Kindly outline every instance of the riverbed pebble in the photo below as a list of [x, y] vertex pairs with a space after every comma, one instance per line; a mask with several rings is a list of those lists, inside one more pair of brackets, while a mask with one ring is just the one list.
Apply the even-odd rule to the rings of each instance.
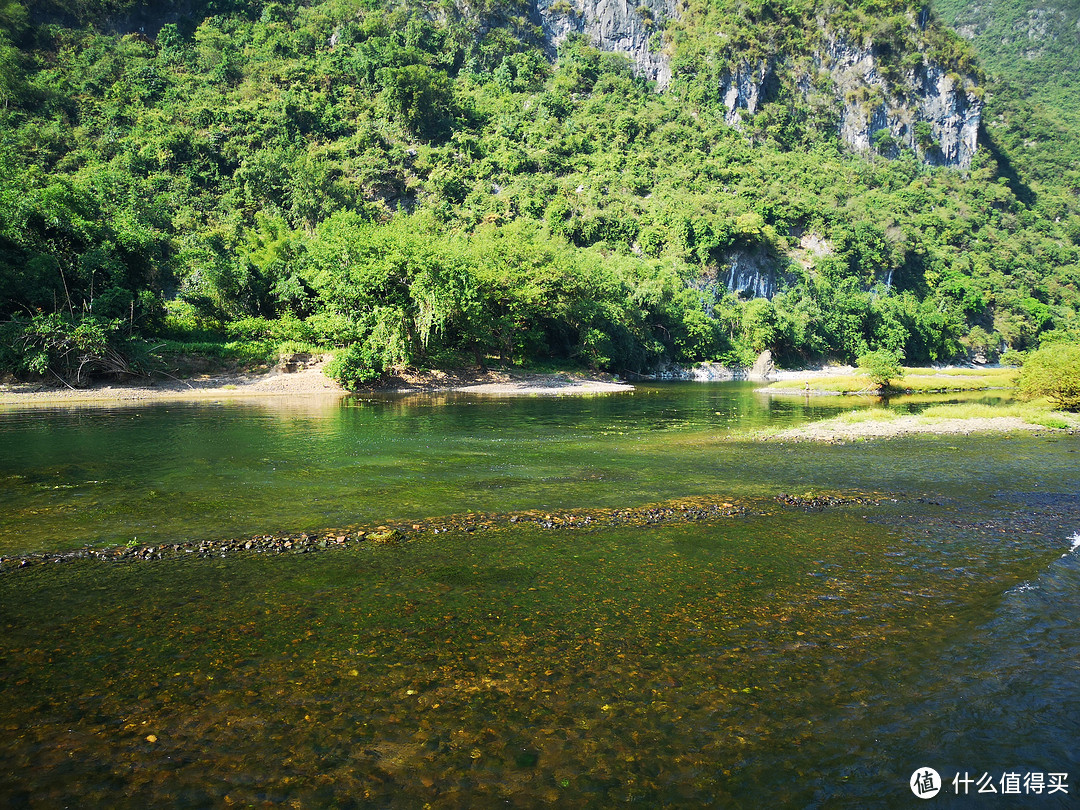
[[[470, 513], [395, 525], [390, 524], [367, 527], [341, 527], [318, 534], [307, 533], [272, 535], [262, 534], [243, 539], [208, 540], [112, 547], [85, 547], [71, 551], [27, 554], [0, 558], [0, 572], [47, 562], [59, 563], [79, 559], [118, 562], [136, 562], [155, 561], [193, 553], [205, 558], [248, 553], [309, 553], [354, 547], [359, 544], [389, 546], [430, 533], [435, 536], [454, 531], [468, 533], [504, 529], [513, 526], [530, 525], [545, 530], [577, 531], [617, 526], [630, 527], [731, 518], [748, 513], [749, 507], [731, 499], [702, 497], [620, 509], [583, 509], [564, 512], [524, 511], [508, 514], [484, 514]], [[781, 504], [810, 511], [851, 504], [873, 504], [885, 500], [895, 503], [896, 497], [873, 493], [869, 495], [824, 494], [799, 496], [784, 493], [775, 498]]]

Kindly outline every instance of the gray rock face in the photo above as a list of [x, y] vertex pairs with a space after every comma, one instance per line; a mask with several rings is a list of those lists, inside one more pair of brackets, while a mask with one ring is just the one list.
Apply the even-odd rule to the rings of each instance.
[[[836, 93], [827, 100], [839, 109], [839, 136], [855, 151], [869, 154], [874, 148], [873, 138], [881, 129], [888, 132], [895, 146], [913, 149], [929, 164], [968, 168], [977, 147], [977, 137], [983, 104], [970, 77], [961, 77], [932, 62], [910, 70], [897, 82], [890, 84], [885, 78], [871, 47], [852, 45], [841, 39], [830, 39], [814, 59], [815, 70], [791, 77], [799, 92], [810, 98], [825, 77]], [[754, 114], [779, 82], [774, 60], [744, 62], [722, 74], [719, 87], [725, 108], [725, 120], [730, 126], [741, 127], [741, 111]], [[920, 121], [929, 125], [929, 139], [917, 137], [916, 126]]]
[[556, 46], [572, 33], [583, 33], [598, 49], [626, 54], [630, 58], [637, 74], [657, 83], [657, 89], [665, 88], [671, 79], [670, 59], [651, 43], [664, 20], [674, 17], [676, 13], [676, 0], [639, 0], [632, 2], [625, 0], [536, 0], [536, 12], [546, 40]]
[[[820, 70], [827, 72], [833, 83], [841, 107], [840, 130], [841, 139], [858, 152], [871, 152], [875, 133], [886, 129], [896, 145], [914, 149], [929, 163], [964, 168], [969, 166], [977, 147], [977, 135], [983, 104], [975, 93], [973, 81], [949, 73], [938, 64], [926, 64], [907, 72], [903, 78], [904, 98], [895, 95], [883, 76], [871, 48], [852, 45], [841, 39], [831, 39], [815, 60]], [[929, 124], [932, 143], [920, 143], [914, 127], [919, 121]]]
[[747, 377], [748, 380], [757, 381], [767, 381], [771, 378], [775, 371], [775, 366], [771, 351], [765, 349], [757, 358], [750, 372]]
[[732, 126], [739, 127], [741, 123], [740, 111], [744, 110], [753, 115], [763, 101], [770, 84], [775, 80], [773, 65], [771, 61], [763, 60], [754, 64], [746, 62], [740, 63], [733, 72], [725, 71], [721, 78], [721, 93], [725, 107], [725, 121]]
[[788, 279], [786, 274], [778, 267], [775, 258], [761, 250], [740, 251], [732, 252], [726, 263], [719, 268], [718, 279], [723, 281], [727, 290], [749, 298], [762, 298], [771, 299]]

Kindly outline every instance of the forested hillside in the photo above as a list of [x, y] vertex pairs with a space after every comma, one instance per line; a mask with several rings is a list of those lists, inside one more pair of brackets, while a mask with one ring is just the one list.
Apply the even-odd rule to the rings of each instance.
[[[351, 384], [373, 378], [392, 366], [554, 360], [621, 372], [704, 359], [746, 364], [767, 347], [788, 365], [891, 348], [915, 362], [987, 357], [1080, 333], [1080, 217], [1076, 154], [1049, 120], [1017, 94], [994, 120], [980, 119], [987, 80], [972, 49], [919, 5], [901, 0], [710, 0], [650, 1], [621, 20], [638, 39], [622, 51], [589, 23], [590, 4], [403, 2], [351, 0], [299, 3], [95, 0], [72, 4], [0, 2], [0, 363], [10, 371], [82, 377], [92, 371], [149, 367], [160, 348], [227, 352], [275, 351], [280, 341], [340, 349], [336, 370]], [[1055, 162], [1029, 160], [1033, 142]]]
[[1080, 6], [1068, 0], [935, 0], [935, 6], [946, 21], [973, 42], [983, 65], [994, 77], [1015, 86], [1026, 101], [1054, 108], [1072, 117], [1080, 113], [1080, 12]]

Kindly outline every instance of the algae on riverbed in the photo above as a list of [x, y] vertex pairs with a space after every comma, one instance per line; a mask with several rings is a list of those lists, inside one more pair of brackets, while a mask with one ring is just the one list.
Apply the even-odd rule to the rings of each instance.
[[[0, 419], [9, 453], [3, 458], [6, 553], [79, 547], [106, 521], [139, 520], [139, 543], [198, 543], [241, 537], [307, 537], [319, 553], [176, 553], [148, 563], [109, 566], [93, 559], [41, 564], [0, 573], [0, 799], [7, 804], [205, 807], [232, 803], [447, 808], [496, 804], [598, 807], [632, 801], [654, 806], [860, 804], [906, 805], [912, 769], [941, 762], [1001, 771], [1021, 759], [1049, 770], [1071, 771], [1077, 699], [1070, 656], [1080, 643], [1080, 568], [1067, 540], [1080, 526], [1078, 437], [975, 437], [946, 445], [932, 437], [850, 446], [800, 446], [730, 439], [733, 433], [830, 414], [827, 408], [772, 403], [739, 386], [662, 386], [634, 394], [633, 403], [601, 400], [348, 402], [332, 413], [233, 407], [91, 411]], [[356, 531], [402, 529], [405, 543], [355, 543]]]
[[[766, 795], [773, 805], [805, 805], [821, 794], [900, 804], [910, 771], [942, 731], [978, 724], [978, 715], [911, 714], [912, 706], [958, 683], [946, 665], [928, 666], [958, 654], [981, 623], [995, 620], [1001, 593], [1030, 581], [1061, 556], [1045, 513], [1018, 522], [1008, 502], [997, 513], [931, 504], [880, 505], [869, 521], [858, 504], [822, 512], [783, 509], [750, 518], [565, 532], [520, 524], [384, 549], [360, 545], [330, 555], [168, 559], [152, 565], [104, 566], [87, 561], [28, 569], [0, 578], [4, 628], [0, 649], [6, 700], [0, 714], [0, 796], [49, 804], [193, 807], [261, 802], [396, 807], [462, 807], [500, 802], [588, 807], [628, 801], [670, 806], [749, 802]], [[1066, 701], [1021, 737], [1058, 767], [1071, 704]], [[948, 757], [976, 757], [987, 768], [1006, 763], [1016, 739], [975, 750], [954, 736]], [[976, 707], [981, 693], [964, 671], [965, 698]], [[997, 710], [1017, 712], [1028, 700], [1021, 695]], [[875, 771], [874, 785], [845, 775]]]

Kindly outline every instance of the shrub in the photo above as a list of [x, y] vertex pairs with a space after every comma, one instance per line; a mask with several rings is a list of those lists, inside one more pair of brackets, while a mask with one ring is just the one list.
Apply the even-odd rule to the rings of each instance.
[[275, 340], [279, 341], [288, 340], [309, 342], [315, 338], [314, 330], [304, 321], [288, 316], [277, 319], [269, 319], [261, 317], [247, 317], [229, 323], [226, 328], [227, 335], [234, 340], [248, 341]]
[[356, 343], [335, 354], [334, 358], [326, 367], [325, 374], [339, 383], [344, 387], [351, 390], [377, 379], [383, 374], [381, 359], [376, 352], [372, 352], [368, 344]]
[[1003, 366], [1022, 367], [1027, 353], [1010, 348], [1001, 354], [999, 363]]
[[323, 344], [343, 346], [361, 339], [363, 335], [363, 325], [348, 316], [332, 312], [319, 312], [308, 317], [305, 321], [316, 341]]
[[1067, 343], [1048, 344], [1028, 355], [1024, 361], [1018, 383], [1018, 394], [1027, 400], [1046, 396], [1056, 407], [1073, 411], [1080, 410], [1080, 345]]
[[858, 366], [861, 371], [869, 376], [871, 381], [879, 390], [883, 391], [892, 387], [893, 381], [903, 379], [904, 372], [900, 364], [902, 358], [898, 353], [885, 349], [879, 350], [867, 353], [858, 358]]
[[326, 375], [336, 380], [345, 388], [353, 389], [377, 379], [392, 368], [408, 363], [411, 358], [406, 333], [404, 312], [397, 307], [376, 307], [364, 320], [363, 326], [367, 333], [363, 340], [355, 342], [336, 354], [325, 370]]
[[874, 148], [880, 155], [888, 157], [895, 155], [898, 145], [896, 140], [889, 130], [883, 128], [874, 132], [871, 139]]
[[36, 315], [28, 319], [15, 319], [5, 326], [7, 349], [1, 358], [6, 369], [17, 375], [52, 376], [69, 385], [80, 385], [96, 374], [122, 375], [140, 373], [131, 359], [131, 343], [122, 332], [122, 322], [90, 316], [72, 318], [56, 313]]

